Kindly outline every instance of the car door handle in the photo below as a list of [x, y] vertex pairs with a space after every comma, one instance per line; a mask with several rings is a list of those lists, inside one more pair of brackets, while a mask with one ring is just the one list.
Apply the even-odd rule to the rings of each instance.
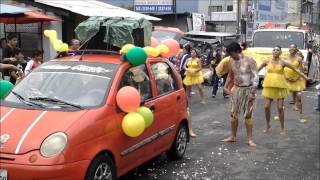
[[149, 109], [153, 112], [155, 112], [156, 109], [154, 105], [152, 105], [152, 107], [151, 105]]

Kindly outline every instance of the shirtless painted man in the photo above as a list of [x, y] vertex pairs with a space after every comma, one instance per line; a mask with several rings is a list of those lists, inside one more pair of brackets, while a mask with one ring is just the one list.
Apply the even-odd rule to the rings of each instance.
[[225, 142], [236, 142], [236, 136], [239, 116], [243, 113], [245, 119], [245, 123], [247, 131], [248, 145], [251, 146], [256, 146], [252, 139], [253, 125], [252, 119], [253, 107], [256, 94], [256, 89], [259, 83], [258, 70], [255, 60], [242, 54], [241, 53], [241, 48], [239, 44], [233, 41], [227, 48], [227, 52], [230, 56], [230, 62], [231, 68], [229, 72], [228, 79], [226, 85], [226, 87], [232, 78], [233, 80], [233, 87], [231, 93], [230, 105], [231, 117], [231, 135], [229, 138], [222, 140]]

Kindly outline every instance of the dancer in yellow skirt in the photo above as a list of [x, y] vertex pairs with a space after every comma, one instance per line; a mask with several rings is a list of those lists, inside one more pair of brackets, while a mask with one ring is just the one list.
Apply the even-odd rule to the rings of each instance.
[[[302, 109], [301, 93], [306, 87], [306, 81], [302, 78], [299, 75], [289, 68], [284, 68], [284, 74], [287, 81], [288, 87], [288, 89], [292, 92], [294, 103], [294, 110], [299, 111], [300, 114], [299, 121], [305, 124], [306, 120], [303, 116]], [[289, 49], [290, 55], [287, 61], [290, 64], [295, 68], [301, 70], [299, 71], [303, 71], [303, 57], [301, 57], [298, 53], [297, 45], [293, 44], [289, 46]]]
[[271, 104], [273, 100], [277, 100], [277, 106], [281, 128], [281, 134], [285, 134], [284, 123], [284, 98], [288, 96], [289, 92], [287, 82], [284, 76], [284, 67], [288, 67], [300, 76], [307, 80], [308, 79], [305, 75], [295, 68], [290, 64], [284, 61], [280, 60], [281, 50], [281, 46], [276, 46], [273, 50], [273, 59], [264, 61], [260, 66], [258, 70], [260, 71], [263, 67], [267, 67], [267, 73], [264, 79], [263, 86], [262, 94], [265, 99], [265, 111], [266, 127], [265, 132], [268, 132], [270, 128], [270, 116], [271, 112], [270, 110]]
[[192, 49], [191, 52], [191, 57], [188, 61], [185, 66], [186, 71], [185, 73], [186, 77], [184, 78], [183, 82], [186, 86], [187, 94], [190, 94], [190, 91], [192, 86], [196, 86], [198, 88], [201, 99], [201, 103], [204, 104], [205, 104], [204, 95], [202, 84], [204, 82], [204, 78], [203, 78], [201, 61], [200, 61], [197, 51], [194, 49]]

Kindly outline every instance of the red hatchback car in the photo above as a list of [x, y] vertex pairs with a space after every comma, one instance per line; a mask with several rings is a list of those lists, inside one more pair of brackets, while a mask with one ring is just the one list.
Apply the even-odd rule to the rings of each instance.
[[[187, 100], [179, 75], [168, 61], [160, 58], [149, 59], [145, 64], [136, 67], [132, 67], [126, 62], [121, 61], [121, 56], [115, 53], [102, 51], [89, 51], [77, 52], [71, 56], [67, 56], [47, 62], [36, 69], [17, 85], [12, 91], [1, 103], [1, 122], [0, 176], [4, 179], [15, 180], [32, 179], [83, 180], [96, 180], [101, 179], [114, 180], [140, 165], [164, 152], [172, 159], [179, 159], [183, 157], [189, 139], [188, 124]], [[133, 86], [140, 92], [143, 105], [151, 109], [154, 115], [154, 123], [138, 137], [134, 138], [126, 136], [121, 127], [122, 120], [126, 113], [122, 112], [116, 103], [116, 95], [119, 89], [125, 86]]]

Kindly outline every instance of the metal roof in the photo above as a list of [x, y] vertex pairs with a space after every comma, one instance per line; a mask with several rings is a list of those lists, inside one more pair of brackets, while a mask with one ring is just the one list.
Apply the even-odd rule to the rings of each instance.
[[43, 4], [54, 7], [63, 9], [79, 14], [90, 17], [94, 16], [111, 17], [133, 17], [144, 18], [148, 20], [159, 21], [162, 19], [155, 17], [139, 13], [122, 8], [108, 4], [99, 1], [93, 0], [87, 1], [89, 0], [71, 0], [73, 1], [67, 0], [63, 1], [51, 0], [35, 0], [35, 2]]
[[193, 35], [212, 36], [219, 37], [230, 36], [234, 36], [239, 34], [234, 33], [222, 32], [202, 32], [194, 31], [190, 31], [184, 34], [189, 35]]

